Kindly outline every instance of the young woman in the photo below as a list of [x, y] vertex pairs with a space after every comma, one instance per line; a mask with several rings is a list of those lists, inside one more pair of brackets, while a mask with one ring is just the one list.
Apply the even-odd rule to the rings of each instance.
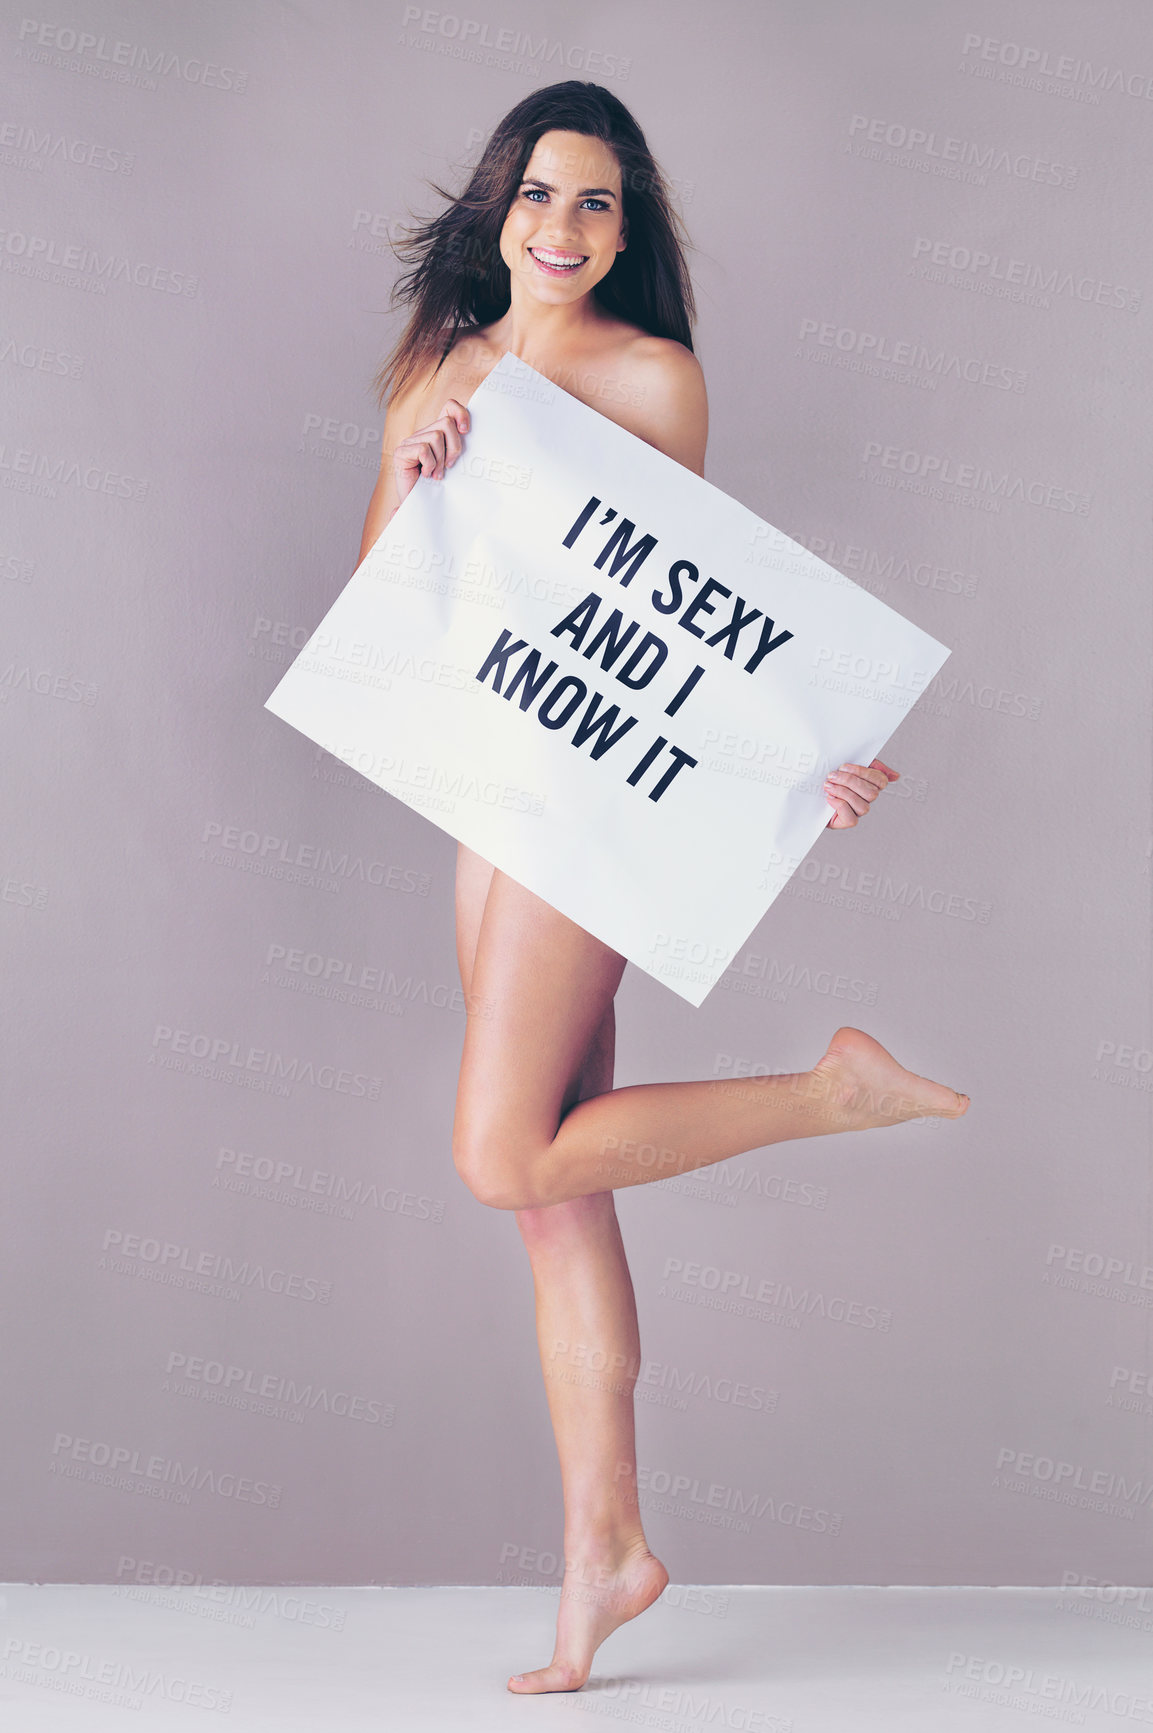
[[[841, 1027], [809, 1073], [613, 1088], [614, 1000], [625, 959], [461, 845], [455, 882], [458, 960], [467, 1002], [486, 1009], [468, 1020], [456, 1104], [453, 1159], [468, 1186], [483, 1204], [515, 1211], [534, 1275], [538, 1340], [562, 1473], [565, 1565], [554, 1655], [550, 1665], [508, 1680], [515, 1692], [572, 1691], [586, 1682], [595, 1650], [609, 1633], [656, 1601], [669, 1577], [646, 1543], [637, 1501], [633, 1396], [640, 1355], [634, 1295], [614, 1207], [613, 1189], [692, 1170], [777, 1141], [965, 1112], [968, 1097], [904, 1070], [886, 1050], [862, 1031]], [[626, 108], [600, 85], [570, 81], [532, 92], [498, 124], [464, 192], [440, 216], [415, 231], [395, 299], [414, 306], [409, 325], [376, 382], [388, 402], [380, 475], [367, 514], [360, 555], [363, 560], [416, 480], [439, 481], [459, 456], [469, 431], [469, 396], [506, 351], [700, 476], [708, 433], [705, 385], [691, 342], [692, 293], [676, 220], [643, 134]], [[825, 784], [834, 830], [854, 827], [897, 771], [876, 760], [839, 767]], [[599, 1379], [587, 1365], [621, 1368]]]

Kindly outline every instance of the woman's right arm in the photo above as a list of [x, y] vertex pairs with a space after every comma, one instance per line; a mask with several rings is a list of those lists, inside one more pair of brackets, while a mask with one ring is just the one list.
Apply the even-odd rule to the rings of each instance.
[[436, 421], [414, 431], [415, 411], [422, 398], [421, 383], [390, 401], [383, 429], [381, 467], [367, 511], [357, 565], [363, 561], [421, 475], [439, 479], [459, 454], [470, 422], [466, 406], [450, 398]]
[[385, 529], [400, 503], [393, 463], [393, 452], [412, 427], [411, 415], [417, 396], [411, 391], [390, 399], [383, 430], [381, 464], [377, 480], [368, 506], [357, 563], [361, 563]]

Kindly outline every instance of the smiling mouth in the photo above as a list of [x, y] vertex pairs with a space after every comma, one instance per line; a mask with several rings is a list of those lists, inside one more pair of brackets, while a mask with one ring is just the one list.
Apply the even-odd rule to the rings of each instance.
[[528, 251], [537, 266], [547, 273], [558, 277], [572, 274], [583, 266], [588, 257], [564, 253], [556, 253], [544, 249], [537, 251], [529, 246]]

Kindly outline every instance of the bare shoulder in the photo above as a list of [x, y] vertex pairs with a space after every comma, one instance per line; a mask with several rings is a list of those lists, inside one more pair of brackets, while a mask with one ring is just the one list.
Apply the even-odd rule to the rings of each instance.
[[627, 345], [630, 362], [636, 367], [646, 369], [656, 374], [665, 374], [672, 378], [700, 378], [703, 382], [703, 373], [698, 357], [687, 347], [676, 339], [659, 337], [639, 330]]
[[389, 457], [395, 445], [412, 433], [419, 424], [419, 411], [430, 383], [433, 369], [430, 364], [420, 368], [398, 389], [393, 390], [388, 399], [385, 417], [382, 459]]
[[393, 443], [437, 419], [450, 397], [466, 404], [493, 364], [490, 344], [482, 337], [472, 334], [461, 334], [455, 342], [450, 352], [439, 365], [437, 359], [429, 359], [389, 401], [386, 421], [396, 437], [385, 444]]
[[680, 341], [641, 333], [626, 346], [625, 355], [633, 392], [629, 420], [630, 430], [694, 472], [702, 475], [708, 428], [708, 401], [703, 369], [697, 356]]

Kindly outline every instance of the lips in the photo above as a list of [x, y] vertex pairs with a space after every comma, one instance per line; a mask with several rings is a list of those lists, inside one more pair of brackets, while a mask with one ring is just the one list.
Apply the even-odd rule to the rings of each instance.
[[537, 267], [546, 273], [558, 277], [572, 275], [587, 262], [587, 256], [555, 252], [549, 249], [535, 250], [531, 247], [527, 249]]

